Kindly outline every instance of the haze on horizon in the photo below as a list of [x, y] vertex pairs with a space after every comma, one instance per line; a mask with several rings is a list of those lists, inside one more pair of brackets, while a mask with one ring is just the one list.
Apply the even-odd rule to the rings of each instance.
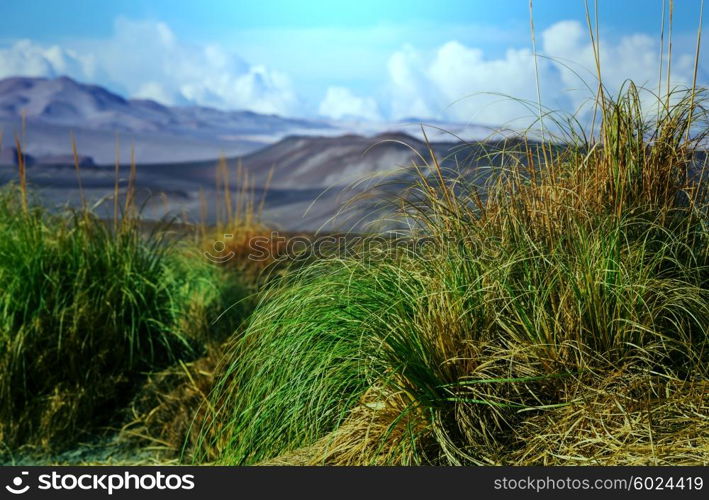
[[[518, 104], [482, 92], [495, 92], [533, 101], [537, 99], [527, 0], [512, 1], [501, 16], [499, 7], [485, 2], [448, 1], [440, 3], [417, 1], [300, 2], [274, 1], [242, 3], [219, 0], [210, 3], [124, 0], [109, 3], [72, 0], [60, 3], [44, 0], [30, 3], [8, 2], [0, 7], [0, 76], [69, 76], [79, 81], [101, 85], [127, 97], [150, 98], [167, 105], [199, 105], [309, 118], [396, 120], [412, 117], [502, 126], [528, 112]], [[586, 27], [584, 1], [545, 0], [535, 2], [534, 11], [542, 100], [551, 108], [572, 112], [587, 101], [589, 93], [574, 71], [593, 84], [593, 56]], [[657, 89], [663, 1], [598, 1], [604, 82], [615, 89], [628, 78]], [[700, 0], [686, 0], [674, 4], [672, 84], [691, 85]], [[706, 50], [699, 60], [699, 83], [708, 83]]]

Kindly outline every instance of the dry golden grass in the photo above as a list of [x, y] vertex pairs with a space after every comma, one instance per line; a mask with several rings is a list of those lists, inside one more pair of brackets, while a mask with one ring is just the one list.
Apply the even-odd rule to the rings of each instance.
[[121, 435], [132, 440], [139, 446], [153, 450], [162, 458], [177, 459], [183, 454], [189, 455], [195, 444], [201, 423], [213, 413], [208, 397], [214, 382], [214, 372], [221, 355], [221, 348], [214, 346], [205, 357], [189, 363], [180, 363], [163, 371], [151, 374], [129, 408], [129, 422], [122, 428]]
[[395, 254], [373, 262], [355, 257], [317, 263], [288, 279], [262, 300], [215, 385], [212, 401], [221, 411], [202, 441], [221, 464], [280, 463], [351, 465], [641, 463], [706, 464], [706, 372], [708, 307], [707, 191], [689, 173], [709, 129], [700, 96], [693, 89], [678, 94], [653, 117], [640, 107], [639, 91], [630, 83], [619, 96], [601, 95], [599, 136], [557, 147], [548, 143], [525, 143], [498, 153], [508, 159], [479, 194], [479, 185], [445, 173], [436, 157], [416, 169], [420, 174], [401, 202], [403, 219], [412, 229], [410, 237], [425, 235], [433, 244], [426, 253]]
[[[424, 431], [425, 427], [420, 417], [401, 418], [402, 401], [396, 396], [388, 398], [377, 389], [371, 389], [361, 397], [360, 403], [351, 410], [342, 424], [336, 429], [309, 446], [297, 449], [259, 463], [256, 465], [281, 466], [299, 465], [304, 466], [324, 465], [331, 466], [384, 465], [400, 462], [402, 457], [397, 454], [398, 448], [404, 448], [402, 441], [408, 438], [410, 432]], [[414, 457], [410, 456], [403, 461], [411, 462]]]
[[648, 377], [634, 376], [627, 374], [614, 374], [598, 384], [573, 388], [573, 403], [541, 414], [525, 420], [518, 432], [520, 448], [508, 456], [511, 464], [525, 465], [709, 465], [709, 383], [705, 380], [693, 382], [652, 380]]
[[[605, 466], [628, 465], [709, 465], [709, 388], [706, 381], [695, 383], [669, 382], [653, 388], [667, 393], [649, 395], [644, 405], [638, 403], [637, 395], [632, 394], [639, 387], [628, 387], [626, 378], [617, 376], [613, 382], [580, 388], [573, 387], [575, 402], [523, 419], [515, 435], [515, 442], [510, 444], [499, 460], [488, 462], [493, 465], [594, 465]], [[309, 446], [292, 451], [263, 462], [258, 465], [330, 465], [334, 466], [387, 465], [412, 462], [413, 456], [403, 457], [397, 453], [408, 434], [401, 430], [410, 423], [399, 422], [401, 411], [383, 401], [373, 401], [356, 406], [340, 427]], [[651, 390], [649, 385], [643, 384], [640, 378], [641, 390]]]

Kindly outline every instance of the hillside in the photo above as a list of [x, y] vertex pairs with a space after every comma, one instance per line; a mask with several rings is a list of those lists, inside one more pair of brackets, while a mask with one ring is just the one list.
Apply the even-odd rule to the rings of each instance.
[[[288, 230], [316, 230], [337, 214], [347, 199], [362, 193], [380, 181], [383, 176], [394, 179], [406, 176], [405, 167], [410, 167], [419, 155], [429, 157], [426, 144], [406, 134], [393, 133], [369, 137], [350, 134], [338, 137], [290, 136], [276, 143], [249, 154], [227, 159], [234, 193], [240, 188], [236, 180], [236, 168], [242, 164], [255, 198], [260, 200], [265, 190], [264, 217], [268, 222]], [[217, 160], [152, 164], [138, 164], [136, 181], [141, 200], [145, 202], [145, 215], [149, 218], [158, 218], [168, 213], [185, 215], [193, 221], [200, 217], [200, 190], [210, 202], [216, 198]], [[27, 172], [28, 182], [37, 188], [42, 199], [49, 205], [64, 205], [69, 199], [75, 206], [79, 201], [76, 172], [70, 161], [47, 163], [33, 157]], [[93, 202], [111, 196], [114, 188], [114, 168], [110, 166], [96, 166], [83, 157], [82, 183], [87, 199]], [[432, 150], [450, 166], [455, 165], [456, 156], [461, 163], [473, 147], [457, 143], [431, 143]], [[16, 178], [17, 170], [12, 164], [0, 168], [0, 182], [4, 183]], [[122, 184], [129, 178], [128, 165], [121, 168]], [[211, 223], [216, 217], [211, 207], [207, 215]], [[325, 228], [337, 228], [339, 223], [331, 220]], [[358, 214], [368, 209], [365, 203], [358, 207]], [[3, 156], [13, 158], [9, 149]]]
[[[290, 118], [241, 110], [222, 110], [199, 106], [166, 106], [154, 101], [142, 99], [128, 99], [99, 86], [84, 84], [67, 77], [47, 78], [13, 77], [0, 80], [0, 129], [3, 133], [3, 145], [5, 149], [13, 146], [14, 136], [22, 136], [26, 152], [37, 158], [71, 154], [71, 134], [75, 135], [81, 154], [91, 158], [96, 164], [114, 164], [117, 138], [119, 139], [122, 162], [127, 163], [133, 145], [138, 159], [143, 164], [167, 162], [183, 162], [215, 159], [221, 155], [234, 156], [248, 154], [291, 135], [331, 137], [354, 133], [370, 137], [389, 131], [402, 131], [417, 137], [421, 135], [421, 120], [413, 119], [394, 122], [367, 122]], [[490, 134], [490, 129], [470, 124], [444, 124], [437, 122], [431, 125], [467, 138], [483, 139]], [[427, 132], [433, 140], [451, 140], [449, 135], [433, 128]], [[7, 160], [0, 157], [0, 164], [7, 164]], [[23, 114], [26, 126], [22, 128]]]
[[26, 118], [25, 144], [28, 151], [35, 156], [66, 154], [71, 151], [70, 134], [74, 132], [83, 154], [90, 156], [98, 163], [114, 162], [116, 134], [121, 138], [123, 157], [127, 159], [131, 143], [135, 145], [137, 156], [145, 163], [165, 161], [190, 161], [215, 157], [221, 152], [231, 155], [252, 151], [285, 135], [299, 132], [325, 133], [332, 127], [326, 123], [259, 114], [247, 111], [224, 111], [203, 107], [169, 107], [150, 100], [126, 99], [99, 86], [82, 84], [67, 77], [53, 79], [21, 77], [0, 80], [0, 128], [6, 132], [5, 146], [11, 144], [12, 136], [21, 133], [22, 115]]

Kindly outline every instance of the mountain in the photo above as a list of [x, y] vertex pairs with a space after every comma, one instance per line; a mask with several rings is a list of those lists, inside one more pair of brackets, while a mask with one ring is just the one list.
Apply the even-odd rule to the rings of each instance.
[[126, 99], [99, 86], [83, 84], [66, 77], [53, 79], [21, 77], [12, 77], [0, 81], [0, 127], [6, 132], [5, 147], [10, 146], [14, 134], [21, 134], [23, 115], [26, 120], [24, 142], [26, 150], [34, 156], [64, 155], [71, 152], [70, 134], [75, 135], [82, 154], [92, 157], [98, 163], [113, 163], [115, 155], [116, 133], [122, 142], [121, 152], [124, 159], [128, 159], [131, 143], [135, 146], [137, 157], [144, 163], [171, 161], [191, 161], [218, 157], [221, 153], [232, 155], [249, 152], [274, 142], [286, 135], [296, 133], [318, 134], [330, 132], [333, 127], [326, 122], [287, 118], [273, 115], [263, 115], [247, 111], [224, 111], [203, 107], [168, 107], [151, 100], [137, 99]]
[[[348, 213], [349, 218], [332, 219], [343, 209], [347, 200], [377, 186], [385, 177], [388, 182], [402, 181], [414, 175], [413, 163], [422, 164], [417, 155], [429, 156], [429, 145], [448, 169], [463, 161], [475, 146], [449, 142], [439, 142], [428, 145], [415, 138], [402, 133], [390, 133], [371, 137], [350, 134], [334, 137], [290, 136], [252, 153], [226, 159], [231, 177], [233, 196], [241, 189], [236, 173], [238, 167], [248, 176], [248, 187], [258, 202], [264, 201], [264, 221], [287, 230], [306, 230], [351, 228], [350, 222], [354, 219], [368, 220], [374, 208], [366, 203], [360, 203]], [[146, 218], [159, 218], [167, 214], [182, 214], [194, 222], [202, 217], [201, 195], [208, 201], [207, 222], [215, 221], [214, 202], [224, 194], [217, 189], [217, 160], [138, 165], [136, 183]], [[27, 180], [47, 205], [54, 206], [68, 204], [76, 206], [81, 199], [74, 167], [71, 162], [50, 164], [37, 157], [27, 169]], [[115, 179], [113, 167], [87, 164], [80, 169], [84, 197], [92, 204], [100, 200], [109, 200], [113, 192]], [[0, 168], [0, 184], [17, 178], [17, 168], [9, 165]], [[124, 187], [129, 174], [127, 165], [123, 165], [120, 172], [121, 183]], [[104, 203], [110, 213], [111, 203]]]
[[300, 128], [328, 128], [327, 124], [310, 122], [303, 120], [282, 118], [274, 115], [260, 115], [247, 111], [237, 111], [231, 112], [202, 107], [168, 107], [151, 100], [137, 99], [126, 99], [99, 86], [82, 84], [67, 77], [60, 77], [55, 79], [16, 77], [0, 80], [0, 119], [17, 119], [24, 112], [28, 120], [54, 125], [79, 126], [108, 131], [142, 132], [203, 133], [214, 131], [238, 131], [243, 134], [268, 134]]
[[[169, 107], [150, 100], [126, 99], [99, 86], [82, 84], [66, 77], [53, 79], [16, 77], [0, 80], [0, 130], [4, 131], [0, 162], [0, 184], [17, 178], [14, 138], [20, 136], [26, 158], [28, 181], [48, 205], [76, 205], [81, 198], [72, 156], [72, 136], [77, 142], [85, 198], [92, 203], [111, 197], [114, 186], [114, 164], [117, 150], [122, 169], [120, 175], [124, 185], [132, 148], [138, 165], [137, 184], [147, 217], [158, 218], [168, 214], [183, 214], [195, 221], [201, 216], [200, 191], [210, 202], [218, 198], [216, 167], [218, 157], [225, 157], [233, 172], [238, 164], [242, 166], [256, 195], [264, 197], [264, 218], [277, 226], [290, 230], [335, 229], [343, 225], [331, 219], [342, 210], [348, 198], [360, 195], [388, 173], [420, 162], [419, 155], [429, 158], [428, 145], [421, 141], [423, 134], [420, 121], [383, 122], [306, 120], [259, 114], [247, 111], [225, 111], [203, 107]], [[490, 130], [476, 125], [438, 123], [425, 134], [432, 141], [430, 147], [447, 167], [462, 163], [467, 150], [481, 146], [474, 142], [461, 149], [460, 135], [469, 139], [489, 136]], [[355, 212], [357, 218], [371, 219], [372, 206], [360, 203]], [[394, 173], [389, 180], [402, 180], [413, 174], [411, 168]], [[213, 207], [207, 214], [208, 221], [214, 221], [216, 216]], [[232, 173], [233, 190], [240, 189]]]
[[[488, 138], [491, 128], [476, 125], [424, 121], [416, 118], [387, 122], [310, 120], [260, 114], [248, 111], [226, 111], [200, 106], [166, 106], [151, 100], [125, 98], [99, 86], [80, 83], [67, 77], [51, 78], [10, 77], [0, 81], [0, 130], [4, 131], [3, 147], [13, 147], [15, 134], [22, 136], [25, 151], [36, 158], [71, 155], [71, 136], [75, 136], [80, 153], [98, 164], [111, 164], [115, 162], [117, 136], [121, 161], [128, 163], [132, 146], [141, 164], [193, 161], [215, 159], [221, 155], [232, 156], [247, 154], [292, 135], [329, 137], [352, 134], [371, 137], [386, 132], [403, 132], [420, 139], [423, 135], [420, 123], [431, 123], [425, 133], [433, 141], [449, 141], [462, 136], [468, 140]], [[27, 125], [22, 129], [23, 115]]]

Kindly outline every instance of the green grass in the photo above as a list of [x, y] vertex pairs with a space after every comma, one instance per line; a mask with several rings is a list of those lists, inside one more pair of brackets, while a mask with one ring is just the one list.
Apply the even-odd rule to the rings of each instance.
[[410, 237], [426, 236], [433, 242], [424, 253], [393, 253], [372, 263], [369, 255], [321, 262], [299, 271], [262, 299], [244, 336], [235, 340], [210, 401], [216, 411], [202, 429], [202, 447], [196, 459], [228, 464], [277, 463], [404, 464], [708, 463], [709, 439], [707, 384], [709, 308], [709, 222], [706, 193], [689, 179], [690, 164], [707, 131], [699, 92], [692, 90], [658, 101], [660, 112], [643, 110], [638, 90], [631, 84], [613, 101], [606, 91], [600, 98], [601, 128], [596, 138], [567, 124], [566, 134], [576, 140], [562, 147], [529, 147], [500, 151], [508, 167], [497, 171], [483, 191], [468, 180], [442, 171], [435, 157], [417, 171], [424, 172], [401, 201], [402, 217], [411, 227]]
[[[108, 425], [125, 424], [129, 406], [135, 413], [127, 428], [174, 453], [182, 446], [182, 461], [225, 464], [432, 465], [491, 464], [536, 465], [664, 465], [709, 464], [709, 204], [704, 150], [709, 129], [704, 89], [671, 90], [657, 97], [629, 82], [614, 96], [599, 83], [591, 127], [582, 127], [576, 118], [545, 112], [539, 102], [542, 141], [514, 140], [489, 154], [497, 157], [483, 187], [470, 170], [445, 171], [434, 155], [411, 168], [417, 177], [394, 204], [408, 243], [424, 236], [429, 244], [415, 250], [363, 244], [358, 253], [281, 267], [269, 278], [251, 318], [244, 281], [258, 282], [271, 261], [255, 265], [251, 276], [237, 265], [213, 266], [198, 253], [199, 245], [170, 242], [158, 230], [146, 234], [132, 206], [136, 164], [132, 164], [123, 220], [119, 220], [118, 181], [114, 195], [115, 221], [100, 221], [86, 210], [66, 216], [47, 213], [28, 201], [23, 156], [19, 155], [20, 186], [0, 193], [0, 443], [12, 449], [34, 444], [47, 449], [66, 447]], [[250, 237], [264, 230], [252, 218], [255, 204], [247, 198], [233, 199], [226, 162], [220, 164], [217, 177], [224, 188], [224, 214], [228, 227], [244, 221], [234, 252], [245, 261]]]
[[7, 449], [29, 444], [53, 449], [68, 446], [104, 425], [119, 423], [120, 414], [146, 373], [163, 368], [179, 360], [191, 360], [201, 353], [207, 340], [221, 340], [234, 329], [243, 311], [239, 307], [231, 308], [227, 322], [210, 325], [213, 319], [246, 295], [236, 277], [222, 273], [185, 245], [167, 242], [157, 230], [145, 235], [138, 219], [126, 219], [114, 225], [98, 219], [87, 211], [56, 215], [24, 203], [27, 194], [10, 187], [0, 194], [0, 321], [0, 440]]
[[[356, 403], [366, 387], [366, 371], [370, 349], [377, 349], [362, 334], [366, 327], [382, 336], [388, 331], [388, 325], [372, 316], [372, 311], [384, 303], [397, 303], [405, 309], [401, 292], [397, 284], [398, 274], [387, 274], [365, 269], [355, 264], [321, 262], [312, 265], [292, 283], [276, 290], [272, 298], [267, 295], [245, 334], [236, 342], [230, 353], [232, 359], [216, 389], [218, 406], [224, 414], [214, 416], [218, 420], [223, 417], [228, 422], [223, 428], [211, 430], [217, 441], [228, 443], [228, 456], [224, 460], [235, 463], [258, 461], [294, 447], [305, 445], [340, 424], [351, 406]], [[382, 280], [394, 279], [384, 287]]]

